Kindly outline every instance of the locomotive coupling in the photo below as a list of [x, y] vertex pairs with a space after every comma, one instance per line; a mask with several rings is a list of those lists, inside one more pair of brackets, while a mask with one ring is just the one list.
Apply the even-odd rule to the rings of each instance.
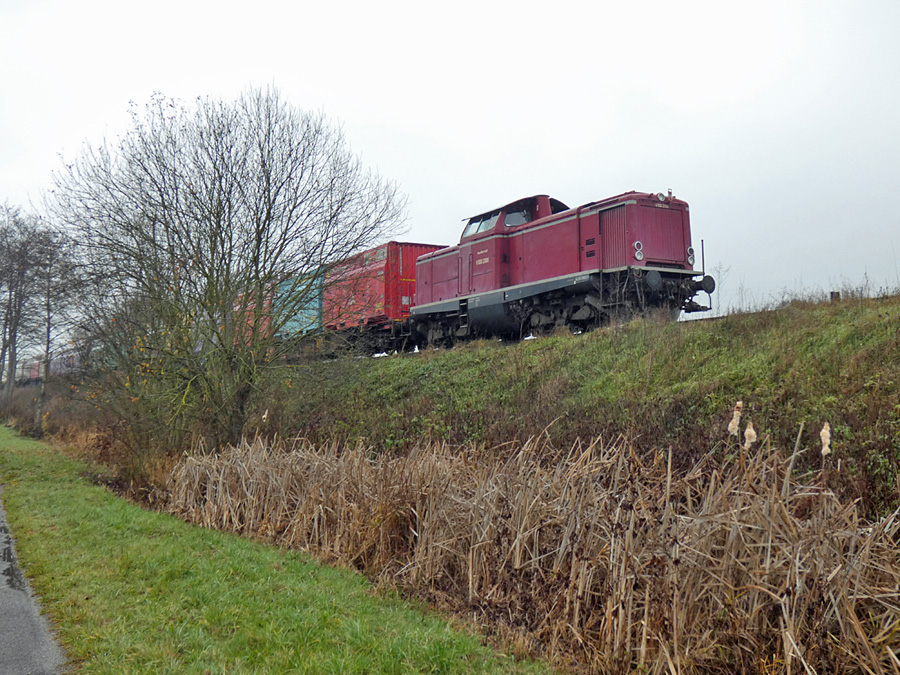
[[712, 276], [706, 275], [701, 280], [689, 279], [685, 279], [681, 281], [664, 280], [659, 271], [655, 270], [650, 270], [643, 275], [643, 282], [648, 289], [652, 291], [660, 291], [664, 285], [671, 291], [675, 289], [677, 284], [690, 295], [703, 291], [709, 294], [715, 291], [716, 286], [715, 281]]

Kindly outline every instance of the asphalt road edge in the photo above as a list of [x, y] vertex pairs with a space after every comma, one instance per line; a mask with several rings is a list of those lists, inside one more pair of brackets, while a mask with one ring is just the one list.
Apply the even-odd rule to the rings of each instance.
[[3, 503], [3, 485], [0, 483], [0, 675], [59, 675], [65, 672], [66, 658], [54, 635], [46, 618], [42, 615], [37, 599], [19, 565], [13, 536], [7, 521]]

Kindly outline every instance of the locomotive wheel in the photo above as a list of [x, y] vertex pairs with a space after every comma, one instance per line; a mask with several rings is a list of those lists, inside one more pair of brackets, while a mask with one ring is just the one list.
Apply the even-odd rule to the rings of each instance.
[[427, 322], [427, 330], [423, 332], [425, 339], [425, 345], [434, 348], [452, 348], [456, 342], [454, 325], [448, 325], [446, 321], [437, 320]]

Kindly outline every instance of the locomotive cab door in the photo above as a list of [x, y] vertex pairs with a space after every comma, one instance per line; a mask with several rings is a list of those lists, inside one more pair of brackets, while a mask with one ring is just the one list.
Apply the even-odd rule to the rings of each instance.
[[600, 216], [598, 212], [579, 217], [580, 259], [580, 271], [597, 271], [600, 267], [601, 258], [600, 254], [601, 238]]
[[506, 277], [508, 280], [508, 256], [500, 255], [501, 244], [507, 238], [496, 235], [502, 227], [501, 210], [471, 218], [461, 238], [460, 249], [460, 295], [490, 291], [499, 287], [501, 268], [505, 263], [507, 269]]
[[469, 266], [471, 277], [470, 287], [472, 292], [477, 293], [492, 291], [509, 285], [508, 237], [502, 236], [492, 236], [476, 242], [469, 248]]

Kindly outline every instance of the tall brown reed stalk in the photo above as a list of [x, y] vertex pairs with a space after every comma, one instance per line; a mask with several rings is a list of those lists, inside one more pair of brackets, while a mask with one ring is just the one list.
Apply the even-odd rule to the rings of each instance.
[[842, 503], [814, 480], [799, 480], [779, 452], [765, 445], [738, 462], [722, 465], [712, 452], [684, 475], [672, 475], [672, 456], [639, 457], [626, 441], [579, 443], [564, 451], [534, 438], [523, 445], [488, 449], [424, 445], [401, 457], [378, 454], [366, 447], [314, 447], [307, 443], [244, 442], [219, 454], [185, 458], [172, 473], [170, 510], [198, 524], [265, 538], [354, 566], [373, 577], [467, 613], [528, 647], [572, 668], [601, 673], [900, 673], [900, 512], [873, 524], [862, 520], [855, 505]]

